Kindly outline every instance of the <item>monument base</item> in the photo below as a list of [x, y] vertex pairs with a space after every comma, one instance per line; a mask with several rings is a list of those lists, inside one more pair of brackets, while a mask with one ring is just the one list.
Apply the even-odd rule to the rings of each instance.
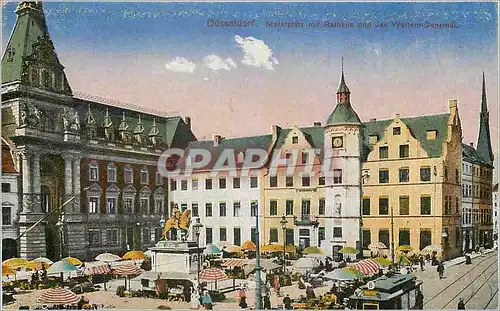
[[[196, 242], [192, 241], [178, 241], [160, 240], [155, 246], [149, 249], [152, 253], [151, 266], [152, 264], [152, 271], [157, 272], [178, 272], [196, 275], [198, 270], [198, 262], [202, 253], [204, 248], [198, 246]], [[201, 268], [201, 261], [200, 266]]]

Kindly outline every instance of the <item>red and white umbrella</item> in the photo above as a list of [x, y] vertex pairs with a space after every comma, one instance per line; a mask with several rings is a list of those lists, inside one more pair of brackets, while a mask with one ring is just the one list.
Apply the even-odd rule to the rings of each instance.
[[351, 264], [350, 267], [360, 271], [361, 272], [366, 275], [372, 275], [378, 273], [381, 267], [380, 264], [375, 261], [371, 259], [366, 259], [360, 261], [356, 263]]
[[98, 275], [110, 273], [111, 271], [110, 267], [106, 264], [104, 262], [104, 264], [92, 266], [85, 266], [84, 274], [89, 275]]
[[126, 264], [128, 265], [123, 265], [117, 266], [113, 268], [113, 273], [117, 275], [125, 276], [138, 275], [145, 271], [135, 265]]
[[61, 288], [51, 288], [44, 292], [38, 299], [41, 302], [49, 304], [58, 305], [73, 304], [77, 303], [79, 299], [77, 295], [71, 291], [67, 289]]
[[200, 280], [210, 281], [214, 281], [221, 280], [228, 278], [228, 277], [225, 272], [220, 269], [216, 268], [209, 268], [202, 270], [200, 273]]

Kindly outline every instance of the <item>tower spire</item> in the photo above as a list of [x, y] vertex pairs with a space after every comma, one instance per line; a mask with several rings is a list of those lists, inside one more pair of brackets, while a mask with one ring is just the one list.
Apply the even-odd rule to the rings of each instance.
[[349, 103], [350, 101], [350, 91], [345, 82], [344, 71], [344, 59], [342, 56], [341, 67], [341, 79], [337, 92], [337, 102], [340, 103]]
[[492, 150], [489, 123], [489, 113], [487, 105], [486, 91], [485, 82], [485, 76], [483, 71], [482, 90], [481, 109], [480, 113], [479, 124], [479, 132], [477, 144], [477, 152], [482, 156], [484, 160], [490, 163], [493, 163], [494, 157]]

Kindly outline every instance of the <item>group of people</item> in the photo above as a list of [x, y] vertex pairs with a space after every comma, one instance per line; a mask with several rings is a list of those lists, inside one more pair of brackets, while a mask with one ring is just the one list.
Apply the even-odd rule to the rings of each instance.
[[200, 287], [196, 286], [191, 288], [191, 294], [190, 299], [191, 309], [199, 309], [201, 304], [205, 309], [213, 309], [213, 302], [209, 292], [207, 288], [202, 286]]

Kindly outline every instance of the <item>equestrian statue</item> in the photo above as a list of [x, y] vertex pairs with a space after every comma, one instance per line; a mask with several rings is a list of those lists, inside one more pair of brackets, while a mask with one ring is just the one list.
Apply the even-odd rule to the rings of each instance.
[[[173, 208], [171, 217], [167, 220], [163, 229], [162, 235], [165, 240], [169, 240], [169, 236], [176, 236], [179, 229], [181, 233], [181, 236], [176, 238], [180, 238], [183, 240], [188, 236], [191, 219], [191, 211], [187, 209], [181, 214], [177, 204]], [[168, 234], [173, 230], [175, 232], [172, 234]], [[175, 238], [171, 239], [174, 240]]]

